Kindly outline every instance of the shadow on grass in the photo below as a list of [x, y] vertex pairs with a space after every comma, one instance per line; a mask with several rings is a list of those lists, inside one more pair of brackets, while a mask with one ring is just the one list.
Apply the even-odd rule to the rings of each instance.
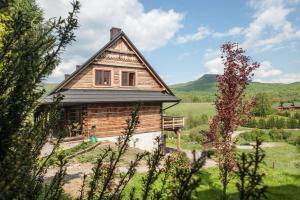
[[[268, 193], [267, 194], [267, 198], [270, 200], [300, 200], [300, 187], [295, 185], [290, 184], [288, 185], [279, 186], [273, 187], [268, 187], [267, 189]], [[213, 188], [206, 190], [198, 191], [193, 195], [193, 199], [202, 200], [216, 200], [220, 199], [221, 195], [221, 190], [217, 188]], [[239, 195], [236, 191], [235, 193], [229, 193], [230, 198], [228, 199], [233, 200], [239, 200]]]
[[[220, 199], [221, 195], [222, 192], [220, 183], [216, 182], [217, 180], [213, 178], [211, 174], [207, 172], [201, 172], [202, 182], [201, 186], [199, 188], [193, 195], [193, 199], [202, 200], [216, 200]], [[272, 186], [268, 186], [267, 191], [267, 198], [270, 200], [300, 200], [300, 186], [293, 184], [286, 184], [288, 185]], [[232, 185], [228, 189], [229, 199], [232, 200], [239, 200], [239, 195], [234, 185], [234, 189]], [[299, 175], [295, 175], [296, 177], [294, 178], [299, 178]]]

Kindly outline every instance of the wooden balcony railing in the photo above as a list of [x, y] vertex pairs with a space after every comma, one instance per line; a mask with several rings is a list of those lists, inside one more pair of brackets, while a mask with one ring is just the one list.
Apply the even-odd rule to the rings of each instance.
[[180, 129], [184, 127], [184, 118], [182, 117], [167, 116], [163, 116], [162, 123], [163, 126], [163, 130], [174, 131]]

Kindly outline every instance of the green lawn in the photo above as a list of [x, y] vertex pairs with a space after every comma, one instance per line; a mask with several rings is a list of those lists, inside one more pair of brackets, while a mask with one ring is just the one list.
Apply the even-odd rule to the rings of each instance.
[[[210, 103], [181, 103], [177, 105], [166, 110], [166, 114], [169, 115], [181, 116], [186, 117], [190, 114], [195, 115], [200, 115], [204, 114], [208, 116], [209, 117], [213, 116], [215, 113], [215, 111], [214, 106], [212, 102], [208, 102]], [[164, 105], [165, 108], [171, 105], [169, 104]]]
[[[300, 156], [296, 146], [285, 143], [278, 143], [278, 146], [274, 147], [266, 148], [265, 151], [266, 153], [265, 164], [262, 169], [266, 175], [265, 179], [265, 183], [268, 187], [268, 193], [267, 195], [270, 200], [300, 200], [300, 168], [296, 168], [295, 163], [300, 161]], [[219, 172], [217, 168], [206, 168], [198, 175], [202, 177], [202, 183], [196, 191], [195, 191], [193, 199], [214, 200], [218, 199], [218, 198], [221, 193], [221, 185], [219, 181]], [[134, 186], [136, 187], [138, 193], [142, 190], [142, 186], [141, 182], [144, 174], [137, 174], [130, 183], [126, 189], [126, 193], [129, 192], [131, 187]], [[238, 200], [238, 194], [235, 186], [236, 180], [234, 177], [230, 182], [228, 190], [232, 200]], [[275, 167], [273, 170], [272, 163], [274, 161], [276, 161]], [[161, 183], [157, 183], [158, 185]]]

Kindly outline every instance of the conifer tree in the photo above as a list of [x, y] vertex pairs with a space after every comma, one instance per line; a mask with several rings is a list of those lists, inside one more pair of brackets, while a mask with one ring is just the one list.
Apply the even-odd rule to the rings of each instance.
[[[72, 9], [66, 19], [61, 18], [48, 21], [44, 19], [42, 11], [34, 0], [3, 0], [0, 5], [0, 12], [6, 16], [4, 31], [1, 35], [0, 58], [0, 167], [0, 199], [37, 199], [44, 187], [43, 180], [43, 176], [45, 172], [45, 166], [38, 163], [38, 157], [41, 149], [47, 140], [48, 135], [57, 131], [57, 121], [60, 117], [59, 106], [60, 97], [54, 100], [54, 104], [46, 107], [38, 111], [38, 99], [41, 98], [45, 91], [41, 87], [41, 83], [47, 76], [51, 74], [60, 61], [60, 56], [62, 52], [71, 42], [75, 40], [74, 30], [78, 27], [77, 14], [79, 10], [79, 4], [76, 0], [72, 4]], [[53, 180], [52, 189], [44, 199], [57, 199], [62, 193], [60, 187], [64, 169], [63, 168], [65, 163], [61, 161], [61, 169], [58, 176]], [[3, 18], [1, 18], [0, 24], [3, 24]]]

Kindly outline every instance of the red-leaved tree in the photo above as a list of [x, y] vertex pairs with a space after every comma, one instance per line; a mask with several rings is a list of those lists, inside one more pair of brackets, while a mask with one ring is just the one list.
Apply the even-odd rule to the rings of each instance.
[[227, 43], [221, 46], [221, 58], [224, 65], [224, 74], [219, 76], [218, 77], [218, 93], [215, 101], [216, 113], [211, 122], [207, 137], [208, 141], [216, 148], [217, 152], [220, 171], [220, 176], [223, 188], [222, 195], [222, 199], [227, 199], [227, 186], [229, 182], [229, 174], [234, 168], [235, 164], [234, 159], [235, 153], [234, 149], [235, 141], [233, 137], [233, 133], [242, 122], [242, 120], [248, 117], [252, 106], [254, 105], [254, 99], [246, 100], [245, 97], [245, 91], [246, 87], [253, 75], [253, 71], [259, 67], [259, 63], [255, 62], [252, 62], [249, 56], [244, 55], [245, 51], [239, 47], [237, 43]]

